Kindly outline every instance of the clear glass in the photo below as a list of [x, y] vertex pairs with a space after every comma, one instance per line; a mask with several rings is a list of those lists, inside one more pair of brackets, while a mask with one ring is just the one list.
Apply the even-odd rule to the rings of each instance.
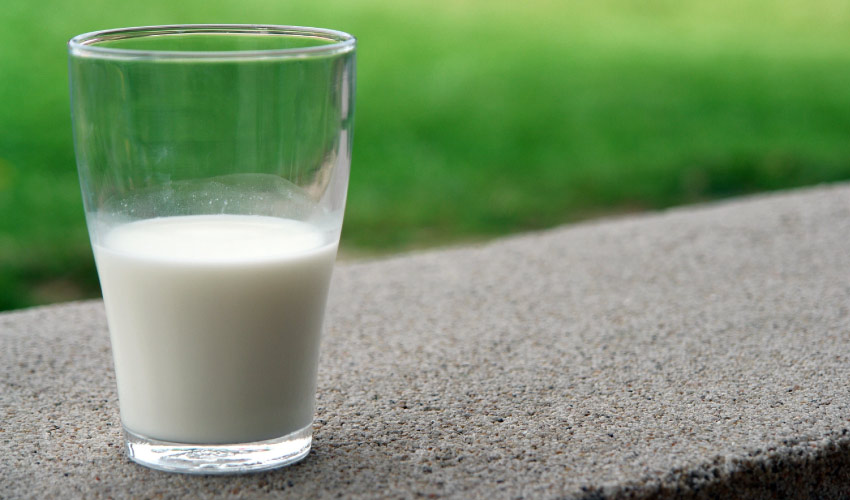
[[342, 223], [350, 165], [355, 69], [355, 39], [338, 31], [284, 26], [192, 25], [118, 29], [80, 35], [69, 41], [71, 106], [77, 163], [88, 226], [102, 288], [110, 332], [127, 453], [132, 460], [159, 470], [208, 474], [265, 470], [301, 460], [310, 451], [319, 343], [327, 294]]

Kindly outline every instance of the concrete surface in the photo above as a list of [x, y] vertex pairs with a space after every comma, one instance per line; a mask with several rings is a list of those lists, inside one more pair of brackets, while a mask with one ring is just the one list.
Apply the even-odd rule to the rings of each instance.
[[123, 456], [114, 381], [103, 309], [99, 301], [45, 307], [0, 315], [0, 497], [185, 498], [235, 497], [376, 498], [849, 498], [850, 482], [850, 185], [838, 185], [567, 227], [500, 240], [492, 243], [339, 266], [335, 275], [321, 363], [314, 448], [306, 462], [276, 471], [238, 477], [197, 477], [156, 472], [131, 463]]

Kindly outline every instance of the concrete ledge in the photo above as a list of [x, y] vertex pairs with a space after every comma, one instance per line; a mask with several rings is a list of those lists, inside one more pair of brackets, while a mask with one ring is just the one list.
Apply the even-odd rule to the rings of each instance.
[[611, 221], [584, 224], [500, 240], [490, 244], [340, 266], [335, 275], [321, 365], [314, 450], [304, 463], [277, 471], [238, 477], [197, 477], [166, 474], [135, 466], [123, 456], [110, 352], [102, 306], [98, 301], [39, 308], [0, 315], [0, 497], [181, 498], [334, 497], [523, 498], [848, 498], [850, 476], [850, 185], [838, 185]]

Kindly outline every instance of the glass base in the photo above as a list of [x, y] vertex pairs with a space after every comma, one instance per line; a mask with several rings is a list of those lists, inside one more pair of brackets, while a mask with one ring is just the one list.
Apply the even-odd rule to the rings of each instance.
[[128, 457], [135, 462], [153, 469], [170, 472], [193, 474], [232, 474], [270, 470], [300, 461], [307, 456], [311, 448], [312, 438], [312, 424], [280, 438], [250, 443], [205, 445], [169, 442], [152, 439], [134, 433], [125, 427], [125, 447]]

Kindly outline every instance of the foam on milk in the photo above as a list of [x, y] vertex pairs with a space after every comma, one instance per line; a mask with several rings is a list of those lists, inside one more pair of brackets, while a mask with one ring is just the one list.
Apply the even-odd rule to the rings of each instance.
[[337, 248], [321, 229], [303, 222], [261, 216], [203, 215], [156, 218], [120, 225], [108, 232], [94, 247], [112, 341], [123, 425], [135, 433], [154, 439], [187, 443], [242, 443], [274, 438], [302, 429], [312, 423], [319, 341], [328, 287]]

